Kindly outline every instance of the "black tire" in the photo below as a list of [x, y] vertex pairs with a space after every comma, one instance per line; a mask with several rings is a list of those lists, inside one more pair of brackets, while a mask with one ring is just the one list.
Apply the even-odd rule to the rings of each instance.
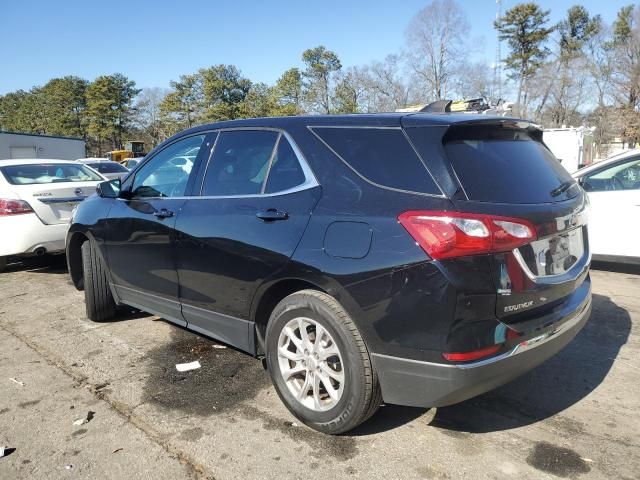
[[108, 280], [108, 275], [102, 260], [93, 244], [88, 240], [83, 243], [81, 249], [82, 253], [83, 271], [83, 281], [85, 296], [86, 312], [88, 319], [98, 322], [105, 321], [114, 318], [116, 311], [116, 307]]
[[0, 272], [2, 272], [5, 268], [8, 262], [7, 259], [7, 257], [0, 256]]
[[[339, 434], [349, 431], [368, 419], [376, 412], [382, 401], [381, 392], [377, 376], [372, 366], [366, 345], [352, 319], [334, 298], [322, 292], [311, 290], [303, 290], [287, 296], [273, 310], [266, 330], [266, 340], [267, 366], [278, 395], [289, 410], [306, 425], [321, 432], [329, 434]], [[344, 391], [334, 407], [324, 411], [315, 410], [304, 405], [294, 397], [282, 376], [278, 359], [278, 343], [281, 332], [288, 322], [298, 317], [306, 317], [318, 323], [328, 331], [333, 338], [342, 356], [342, 370], [344, 374]]]

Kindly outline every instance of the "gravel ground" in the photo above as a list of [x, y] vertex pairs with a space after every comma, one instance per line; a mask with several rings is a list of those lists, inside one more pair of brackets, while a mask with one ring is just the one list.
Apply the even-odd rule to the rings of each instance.
[[[640, 395], [640, 275], [633, 271], [593, 271], [594, 305], [591, 321], [565, 350], [535, 370], [501, 388], [455, 406], [427, 410], [385, 405], [371, 420], [347, 436], [328, 437], [298, 424], [278, 399], [260, 362], [152, 316], [132, 312], [111, 323], [92, 323], [85, 318], [83, 294], [72, 289], [62, 262], [58, 259], [46, 264], [15, 265], [0, 275], [0, 444], [16, 449], [0, 460], [0, 478], [209, 478], [322, 479], [331, 478], [403, 479], [424, 478], [640, 478]], [[199, 359], [202, 369], [177, 373], [175, 364]]]

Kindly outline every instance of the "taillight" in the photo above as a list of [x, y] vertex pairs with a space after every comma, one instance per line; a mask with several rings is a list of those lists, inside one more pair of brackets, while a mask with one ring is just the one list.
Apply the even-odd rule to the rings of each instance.
[[424, 251], [434, 259], [441, 259], [471, 255], [509, 251], [535, 240], [535, 228], [526, 220], [482, 214], [476, 214], [461, 212], [431, 211], [407, 211], [398, 216], [398, 220]]
[[476, 360], [486, 357], [490, 356], [498, 352], [502, 346], [501, 344], [497, 344], [485, 348], [467, 352], [446, 352], [442, 354], [445, 359], [451, 361], [460, 361], [460, 362]]
[[0, 216], [18, 215], [22, 214], [33, 213], [33, 210], [27, 202], [21, 200], [7, 199], [0, 199]]

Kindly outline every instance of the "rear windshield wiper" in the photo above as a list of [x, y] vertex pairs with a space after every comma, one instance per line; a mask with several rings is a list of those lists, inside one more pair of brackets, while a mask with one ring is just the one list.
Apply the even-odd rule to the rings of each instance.
[[561, 194], [567, 190], [572, 186], [573, 186], [575, 182], [573, 181], [566, 181], [561, 184], [550, 192], [551, 196], [555, 197]]

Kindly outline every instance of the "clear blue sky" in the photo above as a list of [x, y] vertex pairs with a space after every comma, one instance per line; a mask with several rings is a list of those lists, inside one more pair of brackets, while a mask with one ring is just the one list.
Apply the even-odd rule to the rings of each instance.
[[[0, 94], [43, 84], [50, 78], [73, 74], [91, 80], [99, 75], [120, 72], [135, 80], [138, 87], [167, 87], [170, 80], [203, 67], [221, 63], [235, 64], [253, 81], [274, 82], [285, 69], [299, 65], [302, 50], [322, 44], [337, 52], [344, 66], [368, 63], [400, 51], [404, 42], [404, 31], [412, 16], [429, 2], [425, 0], [323, 0], [312, 2], [277, 0], [208, 0], [183, 2], [160, 0], [97, 1], [83, 0], [4, 0], [0, 12]], [[495, 0], [458, 0], [472, 24], [469, 38], [476, 39], [475, 60], [493, 61], [495, 48], [495, 32], [492, 27], [496, 9]], [[571, 5], [579, 3], [611, 23], [619, 8], [633, 0], [539, 0], [539, 4], [551, 11], [552, 22], [559, 20]], [[503, 0], [504, 10], [516, 4], [517, 0]]]

